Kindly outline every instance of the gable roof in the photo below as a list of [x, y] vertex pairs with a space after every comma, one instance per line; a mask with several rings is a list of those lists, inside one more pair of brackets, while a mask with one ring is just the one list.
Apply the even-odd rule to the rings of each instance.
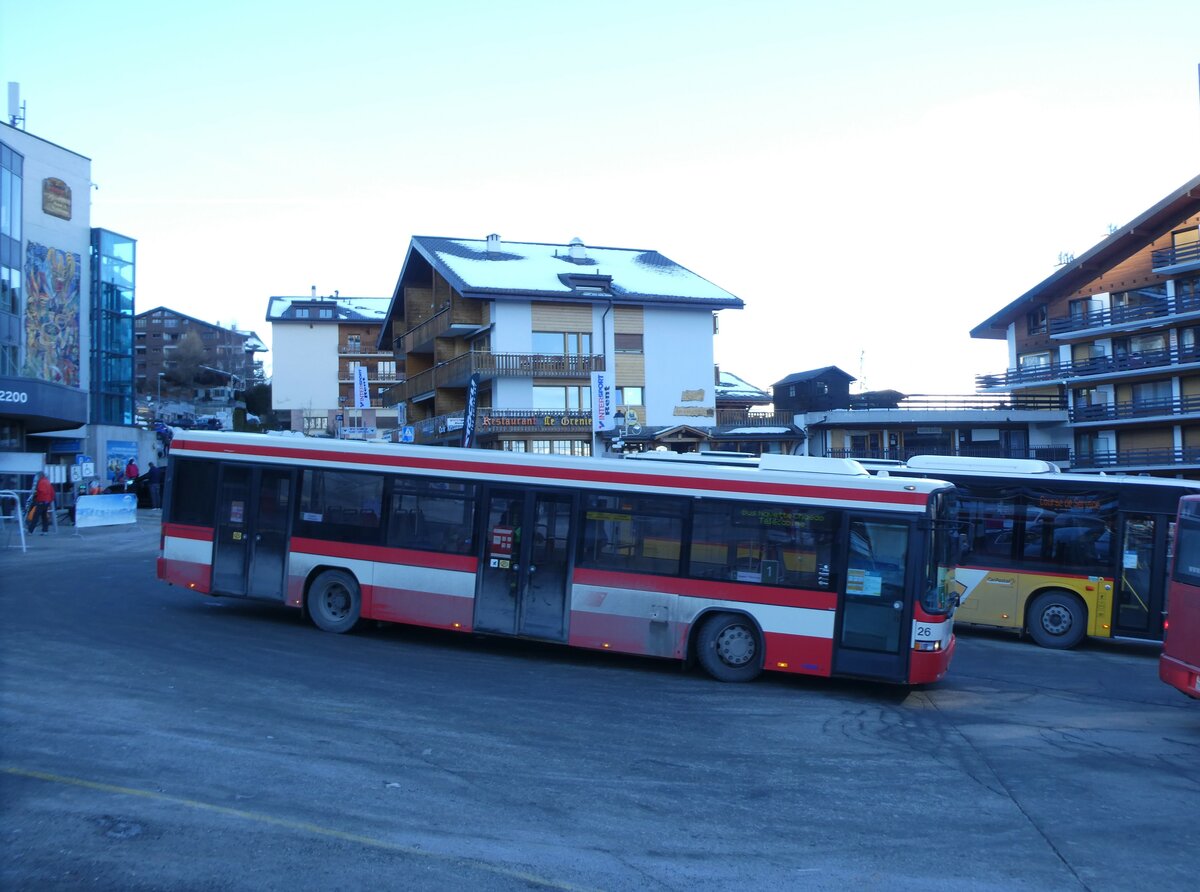
[[135, 319], [147, 318], [157, 313], [169, 314], [182, 319], [186, 319], [193, 323], [224, 332], [229, 332], [244, 339], [246, 352], [269, 352], [264, 343], [254, 331], [234, 328], [226, 328], [217, 323], [212, 323], [161, 305], [152, 309], [135, 314]]
[[385, 318], [392, 318], [408, 277], [414, 270], [414, 254], [435, 269], [464, 297], [483, 299], [541, 299], [570, 298], [573, 302], [603, 300], [617, 305], [629, 304], [703, 307], [713, 309], [741, 309], [745, 303], [734, 295], [653, 250], [585, 246], [577, 238], [568, 244], [528, 242], [505, 242], [496, 237], [489, 239], [467, 239], [429, 236], [413, 236]]
[[1200, 176], [1197, 176], [1069, 263], [971, 330], [970, 336], [974, 338], [1006, 339], [1009, 325], [1053, 296], [1074, 292], [1100, 274], [1130, 257], [1172, 229], [1179, 222], [1200, 209]]
[[[266, 318], [270, 323], [280, 322], [331, 323], [353, 321], [379, 324], [385, 319], [389, 303], [388, 297], [356, 297], [340, 298], [303, 296], [299, 297], [271, 296], [269, 300]], [[327, 308], [333, 310], [331, 316], [324, 318], [310, 316], [298, 319], [290, 312], [294, 303], [309, 308]]]
[[754, 402], [769, 403], [772, 398], [770, 394], [727, 371], [721, 370], [719, 374], [719, 380], [715, 388], [715, 399], [737, 400], [741, 402]]
[[840, 376], [851, 382], [857, 379], [835, 366], [827, 366], [821, 368], [794, 373], [775, 383], [771, 387], [775, 387], [812, 380], [830, 375]]

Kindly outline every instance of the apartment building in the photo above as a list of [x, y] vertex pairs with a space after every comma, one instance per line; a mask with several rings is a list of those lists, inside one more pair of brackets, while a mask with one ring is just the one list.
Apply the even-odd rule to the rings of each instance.
[[1063, 399], [1067, 410], [1073, 469], [1200, 477], [1200, 180], [1198, 176], [1166, 197], [977, 326], [971, 337], [1007, 339], [1010, 365], [1005, 371], [977, 375], [977, 391]]
[[[398, 407], [415, 442], [460, 445], [469, 399], [474, 389], [474, 446], [515, 451], [586, 455], [634, 440], [638, 449], [662, 446], [690, 452], [709, 440], [716, 414], [713, 344], [717, 311], [742, 308], [742, 300], [653, 250], [585, 246], [579, 238], [565, 244], [502, 241], [498, 234], [482, 239], [413, 237], [384, 318], [377, 349], [391, 349], [408, 376], [389, 390], [384, 402]], [[611, 430], [596, 421], [601, 408], [593, 391], [594, 373], [608, 376], [614, 407], [602, 407], [621, 421]]]
[[91, 159], [24, 130], [16, 119], [0, 125], [0, 397], [0, 489], [28, 487], [33, 472], [49, 467], [51, 478], [65, 488], [72, 481], [68, 469], [86, 466], [99, 476], [137, 456], [143, 466], [154, 449], [153, 437], [135, 426], [132, 358], [135, 288], [136, 240], [91, 224]]
[[265, 345], [256, 333], [205, 321], [162, 306], [136, 315], [134, 329], [135, 378], [139, 399], [160, 399], [164, 388], [173, 389], [186, 383], [179, 380], [184, 370], [180, 368], [177, 352], [193, 335], [196, 349], [190, 352], [188, 360], [198, 382], [238, 392], [264, 380], [263, 363], [255, 354], [267, 351]]
[[[383, 297], [363, 297], [317, 296], [315, 287], [309, 297], [270, 297], [266, 319], [271, 323], [273, 352], [272, 409], [289, 414], [291, 430], [370, 439], [391, 434], [398, 426], [395, 407], [384, 407], [382, 393], [403, 378], [403, 367], [390, 350], [376, 347], [390, 299]], [[365, 374], [366, 392], [355, 390], [361, 368]]]

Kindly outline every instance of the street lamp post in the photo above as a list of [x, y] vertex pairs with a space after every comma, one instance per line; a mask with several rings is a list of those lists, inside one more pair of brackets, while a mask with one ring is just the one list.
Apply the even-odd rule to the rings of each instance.
[[162, 416], [161, 399], [161, 387], [163, 378], [166, 372], [160, 371], [157, 374], [157, 382], [155, 412], [155, 419], [157, 420]]

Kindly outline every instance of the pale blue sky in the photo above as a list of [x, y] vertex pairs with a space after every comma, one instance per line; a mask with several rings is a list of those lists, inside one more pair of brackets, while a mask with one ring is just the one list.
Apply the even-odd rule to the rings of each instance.
[[794, 371], [835, 364], [871, 386], [917, 393], [972, 393], [975, 374], [1000, 371], [1007, 362], [1002, 343], [970, 340], [968, 330], [1053, 272], [1059, 252], [1080, 253], [1200, 172], [1200, 3], [1190, 0], [1127, 2], [684, 2], [341, 2], [322, 12], [289, 3], [214, 0], [201, 4], [0, 0], [0, 81], [20, 81], [29, 131], [93, 160], [92, 223], [139, 239], [138, 308], [164, 305], [209, 320], [255, 329], [269, 342], [266, 303], [272, 294], [390, 295], [412, 234], [511, 239], [656, 249], [745, 300], [746, 310], [723, 313], [715, 353], [722, 367], [763, 388]]

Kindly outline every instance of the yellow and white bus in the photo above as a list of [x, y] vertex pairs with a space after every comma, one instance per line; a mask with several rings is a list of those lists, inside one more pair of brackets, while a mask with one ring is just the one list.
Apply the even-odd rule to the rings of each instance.
[[1053, 464], [1041, 461], [916, 455], [903, 464], [862, 463], [878, 474], [942, 479], [957, 486], [964, 551], [955, 574], [961, 601], [956, 617], [959, 623], [1005, 628], [1027, 633], [1040, 645], [1053, 648], [1072, 648], [1086, 636], [1162, 641], [1172, 528], [1181, 496], [1200, 492], [1200, 482], [1176, 479], [1063, 473]]

